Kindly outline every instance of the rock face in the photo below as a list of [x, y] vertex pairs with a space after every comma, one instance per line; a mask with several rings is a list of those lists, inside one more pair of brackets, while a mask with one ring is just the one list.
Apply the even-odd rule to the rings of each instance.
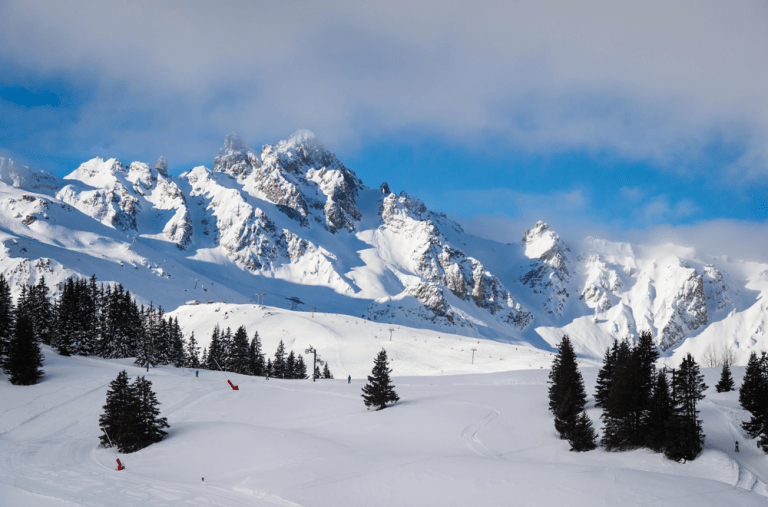
[[[472, 326], [471, 321], [445, 300], [443, 289], [447, 289], [457, 300], [468, 302], [502, 322], [521, 330], [531, 322], [533, 316], [523, 309], [495, 276], [488, 272], [478, 260], [468, 256], [462, 251], [452, 246], [438, 228], [439, 221], [450, 227], [445, 217], [429, 212], [423, 202], [402, 191], [399, 196], [390, 193], [383, 201], [379, 212], [381, 223], [378, 233], [382, 236], [380, 243], [387, 243], [390, 238], [407, 238], [412, 251], [399, 261], [400, 267], [418, 276], [401, 294], [390, 299], [399, 300], [407, 296], [417, 299], [431, 314], [429, 320], [440, 319], [443, 325]], [[369, 315], [376, 319], [389, 313], [394, 304], [389, 298], [375, 302], [369, 309]], [[422, 310], [397, 306], [409, 315]]]
[[558, 316], [562, 316], [569, 297], [568, 288], [571, 275], [567, 254], [571, 251], [555, 232], [551, 230], [546, 223], [539, 221], [534, 227], [525, 233], [522, 242], [526, 257], [531, 259], [528, 272], [518, 279], [521, 283], [532, 290], [536, 294], [546, 294], [547, 298], [544, 307], [547, 313]]

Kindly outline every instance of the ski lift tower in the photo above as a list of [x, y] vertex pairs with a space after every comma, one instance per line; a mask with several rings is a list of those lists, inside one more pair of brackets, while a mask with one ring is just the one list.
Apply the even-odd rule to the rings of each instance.
[[394, 328], [389, 328], [390, 334], [390, 341], [392, 341], [392, 334], [394, 330]]
[[296, 311], [298, 307], [298, 305], [302, 305], [304, 304], [299, 298], [294, 296], [295, 297], [285, 298], [286, 300], [291, 301], [291, 309], [292, 311]]
[[311, 314], [312, 319], [314, 317], [314, 313], [316, 309], [316, 307], [315, 306], [311, 306], [310, 308]]
[[312, 378], [315, 383], [317, 376], [315, 373], [317, 370], [317, 364], [323, 365], [324, 361], [318, 357], [316, 349], [315, 349], [310, 345], [305, 351], [306, 354], [313, 353], [313, 359]]

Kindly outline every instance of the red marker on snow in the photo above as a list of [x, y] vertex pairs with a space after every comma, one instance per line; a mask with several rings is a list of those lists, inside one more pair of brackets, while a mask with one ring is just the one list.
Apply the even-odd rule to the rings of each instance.
[[232, 388], [234, 390], [239, 390], [239, 387], [232, 384], [232, 383], [229, 379], [227, 380], [229, 384]]
[[118, 466], [117, 470], [120, 471], [124, 469], [126, 468], [122, 465], [120, 460], [118, 459], [116, 459]]

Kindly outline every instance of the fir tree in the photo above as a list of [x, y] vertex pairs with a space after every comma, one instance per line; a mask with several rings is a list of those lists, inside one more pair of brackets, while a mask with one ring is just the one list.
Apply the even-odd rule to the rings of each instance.
[[251, 369], [249, 357], [249, 345], [245, 326], [240, 326], [235, 333], [232, 342], [232, 352], [230, 362], [230, 371], [241, 374], [248, 375]]
[[762, 421], [762, 426], [759, 434], [757, 443], [758, 447], [762, 449], [764, 453], [768, 453], [768, 408], [763, 416]]
[[133, 386], [132, 393], [134, 397], [132, 407], [136, 412], [137, 416], [133, 419], [136, 425], [133, 429], [134, 438], [132, 439], [134, 447], [133, 451], [142, 449], [154, 443], [161, 441], [167, 434], [163, 429], [169, 427], [166, 418], [159, 417], [160, 413], [155, 393], [151, 389], [152, 383], [144, 378], [142, 375], [135, 379]]
[[54, 337], [54, 320], [53, 307], [50, 300], [50, 291], [45, 281], [45, 277], [41, 276], [40, 280], [31, 290], [30, 298], [31, 310], [31, 316], [34, 322], [35, 335], [39, 341], [47, 345], [51, 345]]
[[633, 349], [633, 358], [635, 365], [635, 387], [633, 399], [633, 425], [634, 433], [632, 439], [632, 443], [637, 446], [643, 445], [645, 437], [647, 422], [654, 386], [657, 380], [655, 364], [659, 357], [658, 351], [654, 343], [652, 335], [649, 331], [642, 331]]
[[266, 366], [264, 361], [264, 357], [258, 332], [255, 332], [250, 344], [248, 356], [250, 375], [259, 376], [264, 376], [266, 372]]
[[307, 368], [305, 363], [301, 354], [299, 354], [297, 358], [294, 371], [293, 378], [298, 379], [307, 379]]
[[111, 382], [107, 391], [106, 403], [103, 407], [104, 411], [99, 419], [99, 425], [103, 433], [99, 438], [102, 446], [107, 447], [115, 446], [122, 452], [128, 452], [123, 444], [126, 438], [128, 428], [132, 422], [129, 415], [132, 409], [131, 405], [134, 399], [131, 386], [129, 385], [127, 373], [124, 369], [118, 375], [115, 380]]
[[378, 354], [374, 361], [374, 365], [371, 375], [368, 376], [368, 383], [362, 388], [363, 394], [364, 402], [367, 407], [373, 407], [377, 410], [384, 409], [388, 403], [394, 403], [398, 401], [399, 397], [394, 390], [395, 386], [391, 384], [389, 374], [393, 371], [388, 368], [388, 363], [386, 350], [382, 349]]
[[265, 370], [265, 373], [269, 376], [274, 377], [274, 368], [272, 363], [271, 358], [268, 358], [267, 363]]
[[314, 379], [322, 378], [322, 375], [318, 365], [316, 365], [315, 368], [313, 378]]
[[683, 360], [679, 369], [673, 381], [675, 396], [675, 403], [668, 427], [667, 440], [665, 447], [665, 456], [678, 462], [694, 460], [702, 450], [705, 436], [702, 429], [702, 422], [698, 417], [697, 402], [703, 400], [706, 387], [698, 365], [689, 352]]
[[332, 379], [334, 378], [328, 367], [328, 363], [326, 362], [323, 369], [322, 378], [327, 379]]
[[187, 364], [184, 346], [184, 338], [177, 318], [172, 319], [168, 318], [168, 325], [170, 337], [170, 356], [169, 358], [172, 365], [178, 368], [183, 367]]
[[204, 347], [203, 350], [200, 361], [200, 368], [207, 369], [207, 359], [208, 361], [207, 347]]
[[17, 316], [13, 336], [8, 346], [8, 355], [3, 366], [4, 371], [8, 376], [11, 383], [15, 385], [33, 385], [38, 383], [45, 373], [42, 369], [43, 361], [43, 355], [34, 334], [32, 319], [26, 313], [22, 313]]
[[571, 451], [581, 452], [593, 450], [597, 447], [596, 442], [596, 438], [597, 436], [590, 419], [584, 410], [576, 419], [576, 422], [568, 439], [571, 446]]
[[561, 342], [558, 346], [558, 351], [553, 362], [552, 368], [549, 374], [549, 407], [555, 418], [555, 428], [562, 439], [568, 439], [574, 431], [578, 416], [583, 411], [586, 404], [586, 395], [582, 375], [578, 369], [576, 356], [568, 336], [564, 335]]
[[627, 339], [620, 341], [617, 351], [610, 391], [604, 405], [602, 417], [604, 425], [601, 443], [608, 451], [619, 450], [625, 450], [637, 447], [636, 404], [636, 387], [637, 369], [634, 355]]
[[272, 365], [272, 369], [271, 376], [278, 378], [285, 378], [285, 348], [282, 340], [281, 340], [276, 351]]
[[764, 415], [768, 407], [768, 379], [766, 373], [766, 356], [764, 352], [759, 360], [754, 350], [751, 354], [746, 367], [742, 385], [739, 391], [739, 402], [742, 408], [751, 413], [751, 420], [742, 424], [743, 429], [749, 434], [751, 438], [756, 438], [759, 434], [763, 426], [762, 421]]
[[663, 452], [667, 438], [667, 429], [672, 413], [673, 405], [666, 374], [666, 371], [662, 370], [657, 375], [646, 424], [645, 441], [645, 445], [656, 452]]
[[285, 365], [285, 378], [292, 379], [296, 378], [294, 376], [296, 365], [296, 358], [292, 349], [286, 358]]
[[233, 371], [234, 357], [234, 353], [233, 338], [231, 330], [228, 326], [225, 331], [220, 336], [221, 359], [219, 359], [219, 364], [222, 370], [227, 371]]
[[715, 386], [717, 393], [728, 392], [735, 390], [733, 378], [729, 366], [726, 361], [722, 368], [721, 375], [719, 381]]
[[207, 355], [205, 361], [205, 367], [210, 370], [220, 370], [220, 365], [223, 361], [223, 352], [220, 337], [220, 330], [218, 324], [216, 324], [212, 333], [211, 341], [207, 350]]
[[185, 363], [188, 368], [197, 369], [200, 367], [199, 351], [199, 347], [196, 340], [194, 334], [193, 330], [187, 343], [185, 354]]
[[9, 285], [1, 272], [0, 275], [0, 367], [3, 365], [8, 353], [11, 340], [13, 336], [14, 320], [14, 315], [15, 311]]
[[603, 361], [603, 365], [599, 371], [597, 376], [595, 398], [595, 407], [603, 408], [610, 389], [610, 382], [613, 374], [617, 351], [618, 343], [615, 340], [612, 348], [606, 348], [606, 352]]

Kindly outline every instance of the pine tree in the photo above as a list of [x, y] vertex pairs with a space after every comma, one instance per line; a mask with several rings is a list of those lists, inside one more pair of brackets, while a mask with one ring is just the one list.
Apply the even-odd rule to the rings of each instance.
[[597, 447], [596, 442], [597, 435], [594, 429], [591, 421], [585, 411], [582, 411], [580, 415], [577, 418], [572, 432], [568, 439], [568, 440], [571, 445], [571, 451], [581, 452], [593, 450]]
[[332, 379], [334, 378], [328, 367], [328, 363], [326, 362], [323, 369], [322, 378], [327, 379]]
[[758, 436], [758, 447], [762, 449], [764, 453], [768, 453], [768, 411], [767, 409], [763, 416], [762, 421], [762, 426], [760, 432]]
[[115, 446], [122, 452], [127, 452], [123, 445], [124, 440], [127, 432], [126, 430], [132, 421], [129, 420], [129, 414], [134, 397], [130, 386], [128, 380], [127, 372], [124, 370], [120, 372], [115, 380], [111, 382], [107, 391], [106, 403], [103, 407], [104, 411], [99, 420], [99, 425], [103, 433], [99, 438], [102, 446], [107, 447]]
[[42, 367], [44, 358], [34, 334], [34, 330], [32, 320], [29, 315], [22, 313], [17, 316], [13, 336], [8, 346], [8, 355], [3, 366], [3, 370], [8, 376], [11, 383], [15, 385], [32, 385], [37, 384], [44, 374]]
[[51, 345], [54, 335], [54, 322], [53, 307], [50, 300], [50, 291], [45, 281], [45, 277], [42, 275], [37, 284], [31, 289], [30, 300], [32, 313], [31, 313], [34, 323], [35, 335], [39, 341], [47, 345]]
[[378, 410], [384, 409], [388, 403], [394, 403], [398, 401], [399, 397], [394, 390], [395, 386], [391, 384], [389, 374], [393, 371], [388, 368], [388, 363], [386, 350], [382, 349], [378, 354], [374, 361], [374, 365], [371, 375], [368, 376], [368, 383], [362, 388], [363, 394], [364, 402], [367, 407], [374, 407]]
[[549, 374], [549, 407], [555, 418], [555, 427], [561, 439], [569, 439], [574, 430], [578, 417], [586, 405], [586, 394], [582, 375], [578, 369], [576, 356], [568, 336], [564, 335], [561, 342], [558, 346], [558, 351], [553, 362], [552, 368]]
[[718, 383], [715, 386], [717, 393], [728, 392], [735, 390], [733, 377], [732, 376], [729, 365], [725, 363], [722, 369], [720, 378]]
[[597, 377], [595, 399], [595, 407], [599, 408], [603, 407], [610, 391], [610, 382], [613, 374], [617, 351], [618, 341], [614, 341], [612, 348], [606, 348], [606, 352], [603, 361], [603, 365], [599, 371]]
[[761, 430], [763, 416], [768, 408], [768, 375], [766, 375], [766, 356], [764, 352], [759, 360], [754, 350], [750, 356], [748, 363], [745, 370], [744, 379], [739, 391], [739, 402], [742, 408], [751, 413], [751, 420], [742, 424], [743, 429], [749, 434], [751, 438], [756, 438]]
[[203, 350], [200, 361], [200, 368], [207, 369], [208, 354], [207, 353], [207, 347], [204, 347]]
[[307, 368], [305, 363], [301, 354], [299, 354], [297, 358], [293, 376], [293, 378], [298, 379], [307, 379]]
[[196, 340], [194, 334], [193, 330], [187, 343], [185, 354], [185, 363], [188, 368], [197, 369], [200, 367], [199, 351], [199, 347]]
[[316, 364], [313, 377], [315, 379], [322, 378], [322, 375], [318, 366]]
[[272, 363], [271, 358], [268, 358], [266, 367], [265, 371], [268, 376], [273, 377], [274, 377], [274, 368]]
[[285, 378], [292, 379], [296, 378], [294, 376], [296, 364], [296, 358], [292, 349], [288, 355], [285, 362]]
[[278, 378], [285, 378], [285, 348], [282, 340], [281, 340], [276, 351], [272, 365], [272, 371], [271, 376]]
[[15, 311], [9, 285], [1, 272], [0, 275], [0, 368], [3, 365], [8, 353], [11, 340], [13, 336], [14, 320], [14, 315]]
[[221, 359], [219, 361], [222, 370], [227, 371], [233, 371], [234, 355], [234, 351], [233, 338], [231, 330], [228, 326], [225, 331], [220, 336]]
[[207, 350], [207, 354], [205, 362], [205, 368], [211, 370], [219, 370], [223, 359], [223, 352], [220, 337], [220, 330], [218, 324], [216, 324], [212, 333], [211, 341]]
[[636, 387], [637, 369], [634, 355], [627, 339], [620, 341], [617, 351], [610, 391], [604, 404], [602, 418], [604, 423], [601, 443], [608, 451], [625, 450], [637, 447], [636, 406]]
[[178, 368], [184, 367], [187, 364], [184, 346], [185, 345], [182, 331], [178, 323], [178, 318], [168, 318], [168, 326], [170, 337], [170, 356], [169, 358], [172, 365]]
[[235, 333], [232, 342], [232, 356], [230, 360], [230, 371], [241, 374], [248, 375], [251, 369], [249, 358], [249, 345], [245, 326], [240, 326]]
[[133, 450], [139, 450], [162, 440], [168, 434], [163, 429], [169, 427], [167, 419], [159, 417], [160, 413], [155, 393], [151, 389], [152, 383], [144, 378], [142, 375], [135, 379], [132, 390], [134, 398], [133, 406], [137, 412], [136, 423], [136, 427], [132, 430], [135, 436], [133, 440], [135, 448]]
[[675, 404], [668, 428], [665, 456], [678, 462], [694, 460], [702, 450], [705, 436], [702, 429], [702, 422], [698, 417], [697, 402], [705, 398], [703, 393], [707, 387], [704, 382], [698, 365], [689, 352], [683, 360], [679, 369], [673, 381], [675, 396]]
[[659, 357], [659, 354], [650, 331], [642, 331], [633, 349], [633, 358], [635, 365], [635, 387], [633, 395], [633, 425], [634, 433], [632, 439], [633, 446], [642, 446], [645, 439], [648, 416], [655, 383], [657, 379], [655, 364]]
[[658, 372], [648, 415], [646, 422], [645, 445], [656, 452], [663, 452], [665, 444], [667, 440], [667, 429], [672, 413], [673, 405], [665, 370]]
[[259, 376], [264, 376], [266, 373], [266, 366], [264, 361], [264, 357], [258, 332], [255, 332], [250, 344], [248, 356], [250, 375]]

